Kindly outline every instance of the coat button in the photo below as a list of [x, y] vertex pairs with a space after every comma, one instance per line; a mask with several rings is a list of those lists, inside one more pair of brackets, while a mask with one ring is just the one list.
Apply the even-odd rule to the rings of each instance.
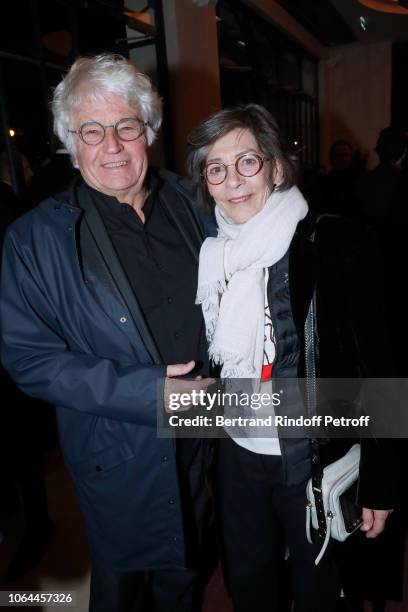
[[162, 456], [161, 461], [162, 459], [163, 464], [164, 463], [168, 462], [169, 458], [168, 460], [168, 456]]
[[167, 300], [168, 304], [172, 304], [173, 300], [173, 299], [172, 297], [168, 297]]
[[122, 323], [126, 323], [127, 319], [127, 318], [123, 316], [123, 317], [120, 318], [120, 322]]
[[172, 498], [171, 497], [168, 501], [169, 505], [173, 505], [175, 504], [175, 500]]

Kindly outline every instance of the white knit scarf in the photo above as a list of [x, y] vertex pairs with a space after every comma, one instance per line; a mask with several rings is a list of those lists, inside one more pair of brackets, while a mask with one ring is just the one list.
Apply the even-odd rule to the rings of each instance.
[[262, 210], [244, 224], [238, 224], [225, 217], [217, 205], [215, 211], [219, 229], [217, 238], [207, 238], [201, 247], [196, 304], [202, 305], [210, 356], [214, 363], [222, 364], [221, 378], [260, 378], [263, 359], [264, 337], [264, 278], [265, 270], [281, 259], [288, 249], [298, 222], [306, 216], [308, 209], [306, 202], [296, 186], [284, 192], [273, 191]]

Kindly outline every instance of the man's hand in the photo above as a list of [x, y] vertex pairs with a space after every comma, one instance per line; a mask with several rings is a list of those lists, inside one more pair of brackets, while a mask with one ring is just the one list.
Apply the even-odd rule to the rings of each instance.
[[364, 508], [363, 507], [362, 512], [363, 523], [359, 530], [366, 531], [366, 538], [375, 538], [383, 531], [385, 526], [385, 522], [387, 518], [394, 510], [376, 510]]
[[[190, 393], [193, 391], [197, 391], [206, 390], [211, 385], [215, 383], [215, 379], [211, 378], [204, 378], [198, 376], [190, 380], [182, 380], [175, 378], [179, 376], [185, 376], [195, 368], [195, 361], [191, 361], [184, 364], [176, 364], [167, 366], [164, 390], [164, 404], [166, 412], [172, 412], [169, 408], [169, 399], [172, 394]], [[189, 410], [190, 406], [183, 406], [177, 409], [179, 411], [184, 411]]]
[[166, 375], [168, 377], [173, 377], [182, 376], [187, 374], [192, 371], [195, 365], [195, 361], [191, 361], [184, 364], [176, 364], [167, 366]]

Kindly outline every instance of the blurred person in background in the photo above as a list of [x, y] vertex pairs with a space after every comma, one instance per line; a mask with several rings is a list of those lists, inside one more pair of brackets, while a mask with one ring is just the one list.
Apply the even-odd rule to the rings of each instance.
[[24, 196], [29, 188], [33, 177], [33, 172], [28, 158], [15, 146], [12, 147], [12, 152], [14, 159], [16, 170], [21, 178], [24, 193], [22, 197], [15, 193], [12, 178], [12, 173], [10, 167], [10, 161], [8, 157], [6, 149], [2, 147], [0, 142], [0, 204], [1, 226], [2, 234], [7, 225], [29, 210], [30, 206], [29, 202]]
[[63, 191], [68, 188], [73, 179], [78, 175], [78, 170], [73, 167], [69, 153], [65, 147], [64, 147], [55, 136], [52, 142], [52, 147], [53, 151], [50, 157], [44, 161], [40, 167], [36, 170], [33, 176], [30, 187], [30, 197], [33, 202], [37, 204], [47, 197]]
[[355, 183], [353, 195], [359, 219], [375, 229], [389, 283], [393, 290], [386, 292], [384, 296], [387, 309], [393, 352], [393, 357], [396, 367], [396, 376], [408, 377], [408, 362], [406, 358], [406, 346], [408, 342], [408, 327], [406, 316], [408, 305], [407, 293], [401, 280], [405, 275], [405, 264], [407, 257], [408, 227], [408, 177], [401, 168], [407, 155], [408, 140], [402, 131], [393, 127], [387, 127], [380, 131], [375, 149], [379, 159], [378, 165]]
[[407, 154], [408, 142], [403, 132], [392, 127], [387, 127], [380, 131], [375, 149], [379, 159], [379, 163], [375, 168], [359, 178], [354, 185], [353, 194], [359, 217], [365, 222], [375, 227], [380, 240], [382, 241], [383, 232], [387, 232], [387, 223], [403, 223], [408, 226], [407, 205], [408, 191], [407, 180], [402, 170], [404, 160]]
[[320, 177], [318, 184], [316, 203], [317, 210], [322, 213], [337, 214], [353, 218], [355, 218], [356, 214], [352, 196], [352, 191], [353, 185], [357, 177], [364, 173], [364, 164], [359, 158], [357, 151], [354, 150], [350, 142], [346, 140], [338, 140], [331, 145], [329, 156], [331, 168], [327, 174]]
[[[54, 418], [48, 406], [28, 396], [20, 391], [4, 369], [0, 365], [0, 380], [1, 388], [7, 399], [4, 404], [0, 432], [0, 512], [5, 523], [8, 516], [22, 510], [24, 523], [21, 538], [6, 570], [4, 578], [8, 582], [12, 582], [24, 575], [42, 559], [53, 533], [53, 525], [48, 513], [45, 477], [44, 454], [54, 438]], [[5, 150], [0, 152], [0, 246], [2, 246], [4, 235], [9, 224], [28, 211], [30, 207], [28, 201], [15, 194], [12, 183], [9, 160]], [[28, 158], [14, 145], [12, 149], [17, 170], [23, 179], [23, 186], [28, 189], [33, 175]], [[8, 537], [9, 529], [5, 527], [3, 536]]]

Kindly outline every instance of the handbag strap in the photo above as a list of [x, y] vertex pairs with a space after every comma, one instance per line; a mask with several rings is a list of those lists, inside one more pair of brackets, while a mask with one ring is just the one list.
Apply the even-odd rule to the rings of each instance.
[[[317, 339], [316, 328], [316, 290], [314, 289], [307, 315], [304, 328], [305, 346], [305, 359], [307, 403], [308, 416], [315, 416], [317, 412], [316, 359], [316, 345]], [[318, 525], [318, 536], [326, 539], [330, 531], [326, 523], [322, 492], [322, 484], [323, 470], [320, 459], [319, 444], [318, 439], [312, 438], [310, 441], [311, 449], [312, 471], [311, 477], [313, 493], [315, 502]], [[317, 215], [313, 231], [309, 238], [312, 243], [315, 241], [315, 236], [318, 223], [321, 217]], [[310, 516], [310, 507], [309, 512], [306, 516]]]

